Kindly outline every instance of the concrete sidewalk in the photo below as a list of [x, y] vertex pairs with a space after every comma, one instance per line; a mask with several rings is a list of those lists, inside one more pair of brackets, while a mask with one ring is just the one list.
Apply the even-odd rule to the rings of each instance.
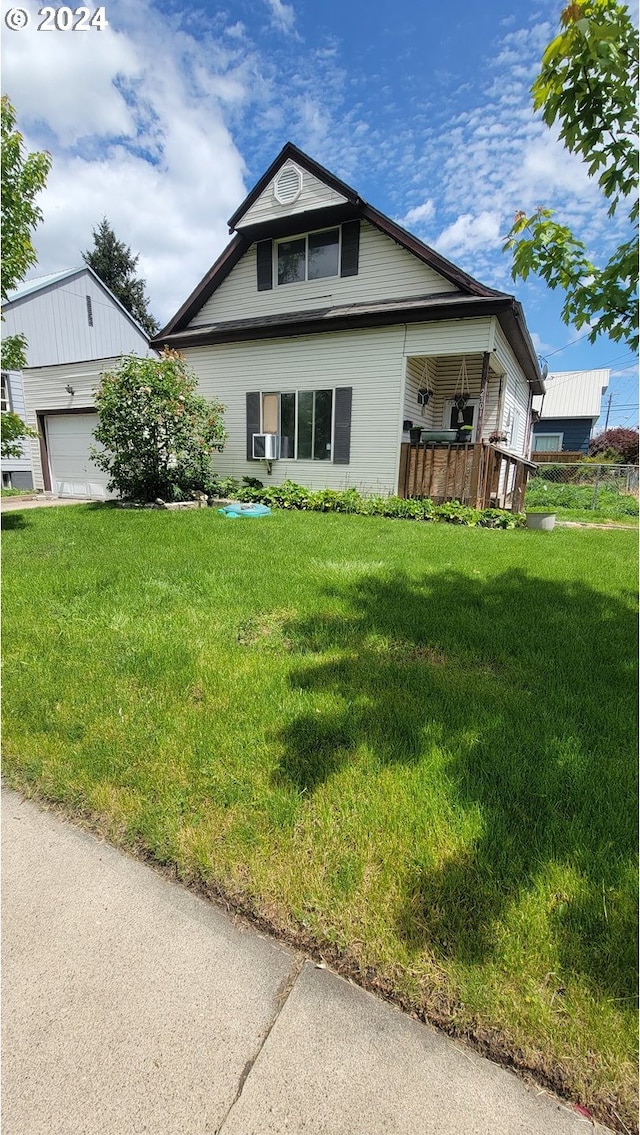
[[0, 512], [2, 513], [27, 510], [40, 507], [56, 507], [61, 506], [94, 503], [86, 498], [65, 498], [41, 495], [36, 496], [24, 497], [4, 497], [0, 499]]
[[205, 1135], [261, 1135], [286, 1132], [290, 1135], [579, 1135], [595, 1130], [590, 1122], [544, 1092], [531, 1090], [508, 1072], [242, 924], [150, 869], [9, 791], [2, 790], [3, 877], [3, 1135]]

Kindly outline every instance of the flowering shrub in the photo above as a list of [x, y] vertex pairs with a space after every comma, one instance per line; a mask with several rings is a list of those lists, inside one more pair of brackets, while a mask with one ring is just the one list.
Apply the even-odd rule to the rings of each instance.
[[185, 499], [197, 491], [209, 491], [213, 479], [211, 465], [213, 451], [222, 449], [226, 436], [222, 416], [223, 407], [217, 401], [208, 401], [196, 393], [197, 379], [188, 369], [185, 361], [177, 352], [165, 350], [159, 358], [124, 357], [115, 371], [104, 373], [95, 400], [99, 421], [93, 437], [104, 448], [91, 450], [94, 463], [109, 474], [108, 491], [117, 491], [123, 498], [150, 501], [159, 497], [166, 501]]

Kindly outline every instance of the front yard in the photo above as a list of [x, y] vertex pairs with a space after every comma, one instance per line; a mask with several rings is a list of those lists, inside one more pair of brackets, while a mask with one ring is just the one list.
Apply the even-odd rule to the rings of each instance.
[[636, 533], [586, 530], [498, 531], [349, 516], [278, 512], [265, 520], [229, 522], [213, 512], [134, 512], [96, 506], [11, 513], [4, 516], [4, 773], [10, 783], [62, 803], [118, 843], [142, 849], [298, 941], [312, 945], [338, 967], [537, 1076], [615, 1125], [634, 1126], [636, 1078]]

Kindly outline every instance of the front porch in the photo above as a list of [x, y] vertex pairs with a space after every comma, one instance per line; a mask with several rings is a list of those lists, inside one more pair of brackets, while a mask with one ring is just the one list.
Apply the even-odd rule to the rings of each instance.
[[448, 354], [407, 356], [403, 408], [404, 414], [398, 492], [403, 497], [428, 497], [439, 503], [452, 499], [480, 508], [494, 506], [518, 511], [522, 508], [527, 480], [535, 465], [528, 459], [532, 425], [532, 392], [530, 386], [506, 359], [499, 358], [495, 351], [484, 350]]
[[429, 498], [439, 504], [451, 499], [476, 508], [498, 507], [515, 512], [522, 511], [526, 486], [530, 473], [536, 469], [535, 464], [485, 440], [474, 444], [402, 443], [398, 490], [398, 496], [406, 497]]

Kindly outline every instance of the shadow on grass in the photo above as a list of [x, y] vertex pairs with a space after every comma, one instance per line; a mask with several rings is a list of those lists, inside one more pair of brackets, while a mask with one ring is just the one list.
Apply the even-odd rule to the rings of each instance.
[[8, 511], [0, 515], [0, 528], [5, 531], [23, 529], [29, 526], [29, 522], [25, 517], [24, 513], [20, 511]]
[[294, 687], [331, 693], [332, 711], [300, 714], [280, 735], [283, 753], [277, 778], [309, 793], [351, 759], [356, 747], [365, 745], [381, 766], [414, 764], [426, 759], [434, 744], [443, 752], [451, 805], [459, 811], [480, 810], [481, 834], [462, 852], [435, 869], [424, 851], [397, 869], [408, 872], [405, 888], [408, 901], [397, 929], [412, 950], [428, 943], [442, 955], [473, 963], [492, 955], [492, 924], [554, 865], [572, 870], [578, 880], [571, 895], [560, 891], [548, 901], [547, 914], [565, 967], [581, 972], [608, 995], [625, 998], [634, 994], [637, 956], [634, 869], [636, 846], [635, 621], [632, 599], [608, 597], [581, 584], [541, 581], [515, 570], [486, 582], [455, 572], [412, 579], [400, 573], [391, 578], [368, 577], [335, 589], [326, 599], [347, 615], [323, 614], [286, 625], [286, 635], [302, 661], [290, 678]]

